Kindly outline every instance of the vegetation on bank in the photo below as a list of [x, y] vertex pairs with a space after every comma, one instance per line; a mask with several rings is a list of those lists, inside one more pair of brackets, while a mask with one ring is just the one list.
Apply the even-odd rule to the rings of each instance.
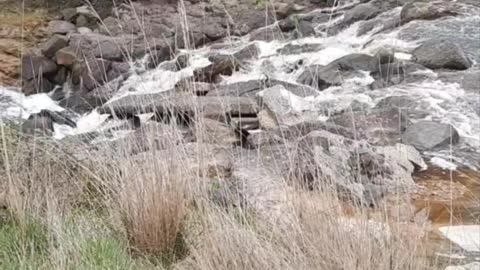
[[[185, 145], [168, 145], [167, 149], [175, 160], [170, 160], [158, 150], [132, 156], [129, 151], [132, 141], [105, 147], [97, 152], [89, 152], [89, 147], [78, 142], [58, 144], [46, 138], [21, 136], [13, 126], [3, 126], [1, 136], [1, 150], [2, 191], [4, 195], [4, 206], [1, 213], [0, 240], [0, 269], [263, 269], [431, 269], [432, 265], [423, 254], [424, 250], [419, 237], [406, 234], [401, 225], [381, 218], [374, 223], [369, 222], [368, 209], [353, 205], [349, 215], [343, 214], [342, 203], [330, 195], [319, 191], [306, 191], [297, 186], [290, 194], [293, 203], [291, 211], [283, 214], [295, 216], [287, 227], [253, 212], [250, 205], [222, 205], [210, 194], [221, 189], [226, 180], [218, 176], [213, 183], [201, 176], [197, 170], [189, 171], [184, 166], [192, 160], [182, 155]], [[389, 224], [377, 227], [370, 224]]]

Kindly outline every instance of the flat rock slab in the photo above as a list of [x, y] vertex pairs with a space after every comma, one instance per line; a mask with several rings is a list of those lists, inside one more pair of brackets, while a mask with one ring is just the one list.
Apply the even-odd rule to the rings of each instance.
[[251, 98], [222, 96], [224, 97], [188, 96], [173, 96], [171, 91], [142, 95], [130, 95], [111, 102], [101, 107], [98, 112], [103, 113], [112, 114], [121, 117], [127, 117], [143, 113], [151, 113], [164, 114], [174, 112], [184, 114], [190, 114], [201, 113], [204, 117], [211, 118], [219, 118], [226, 115], [233, 116], [255, 116], [258, 111], [258, 107], [256, 101]]

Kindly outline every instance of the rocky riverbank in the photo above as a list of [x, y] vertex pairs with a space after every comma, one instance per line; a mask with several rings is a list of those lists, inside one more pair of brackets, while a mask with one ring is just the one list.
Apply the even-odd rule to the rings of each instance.
[[[298, 187], [308, 191], [331, 189], [343, 202], [375, 211], [399, 196], [413, 210], [398, 219], [415, 228], [421, 215], [437, 229], [445, 220], [445, 210], [450, 218], [460, 216], [457, 225], [479, 225], [478, 170], [480, 166], [480, 67], [480, 45], [479, 41], [480, 5], [475, 1], [464, 0], [454, 1], [281, 1], [277, 3], [238, 1], [139, 1], [100, 8], [98, 13], [89, 6], [75, 5], [57, 11], [56, 16], [28, 31], [37, 35], [31, 42], [39, 44], [21, 56], [21, 91], [2, 90], [2, 116], [13, 119], [20, 117], [23, 133], [47, 135], [65, 141], [82, 141], [78, 148], [101, 155], [105, 145], [134, 141], [127, 151], [136, 160], [142, 160], [142, 154], [159, 151], [167, 160], [169, 145], [183, 145], [188, 158], [185, 170], [209, 179], [228, 179], [214, 196], [221, 204], [247, 205], [260, 215], [286, 226], [293, 220], [282, 192], [285, 187]], [[462, 254], [466, 259], [455, 263], [467, 263], [477, 259], [480, 250], [467, 250], [452, 235], [441, 232], [457, 244], [451, 254]], [[204, 155], [212, 157], [200, 164], [194, 163]], [[8, 55], [15, 61], [21, 55], [16, 51]], [[4, 76], [12, 77], [13, 71], [7, 71]], [[81, 159], [83, 151], [76, 153]]]

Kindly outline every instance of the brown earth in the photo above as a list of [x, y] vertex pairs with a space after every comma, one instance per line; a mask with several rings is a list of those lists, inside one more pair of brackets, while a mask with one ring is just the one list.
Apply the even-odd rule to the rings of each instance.
[[[83, 0], [26, 0], [22, 1], [16, 0], [0, 0], [0, 85], [18, 86], [20, 82], [18, 78], [19, 74], [20, 58], [21, 55], [45, 40], [47, 36], [46, 29], [49, 20], [59, 16], [59, 10], [70, 7], [77, 7], [84, 4]], [[100, 0], [92, 0], [92, 4], [96, 9], [100, 16], [104, 16], [111, 11], [112, 5], [112, 1]]]

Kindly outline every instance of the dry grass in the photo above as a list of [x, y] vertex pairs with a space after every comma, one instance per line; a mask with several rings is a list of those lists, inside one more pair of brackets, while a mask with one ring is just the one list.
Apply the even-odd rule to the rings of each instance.
[[[157, 129], [146, 129], [141, 141], [132, 137], [121, 142], [100, 144], [95, 147], [78, 142], [67, 145], [59, 145], [46, 138], [26, 137], [2, 126], [1, 139], [1, 186], [5, 192], [5, 205], [21, 229], [32, 218], [47, 228], [42, 233], [47, 252], [42, 251], [38, 264], [31, 264], [32, 254], [17, 257], [10, 268], [65, 269], [169, 269], [228, 270], [253, 269], [386, 270], [407, 270], [437, 269], [427, 258], [422, 234], [427, 230], [421, 223], [416, 229], [421, 233], [412, 234], [408, 226], [391, 217], [387, 209], [379, 206], [376, 217], [372, 218], [372, 210], [356, 204], [349, 205], [347, 213], [345, 204], [338, 199], [332, 183], [325, 183], [323, 188], [307, 191], [304, 186], [279, 177], [276, 192], [283, 194], [282, 211], [276, 216], [286, 222], [273, 222], [260, 211], [261, 205], [249, 204], [220, 204], [211, 194], [218, 189], [218, 185], [235, 186], [234, 180], [220, 173], [221, 168], [208, 169], [217, 173], [205, 173], [205, 164], [213, 159], [213, 154], [206, 151], [202, 141], [209, 135], [196, 131], [197, 151], [201, 153], [192, 157], [188, 145], [175, 135], [182, 134], [180, 127], [170, 124], [173, 137], [160, 143], [162, 149], [158, 149], [158, 139], [166, 136]], [[234, 202], [239, 194], [226, 192], [226, 196]], [[288, 160], [295, 161], [290, 152], [284, 152]], [[195, 119], [197, 126], [201, 127], [202, 119]], [[186, 23], [184, 36], [189, 32]]]

